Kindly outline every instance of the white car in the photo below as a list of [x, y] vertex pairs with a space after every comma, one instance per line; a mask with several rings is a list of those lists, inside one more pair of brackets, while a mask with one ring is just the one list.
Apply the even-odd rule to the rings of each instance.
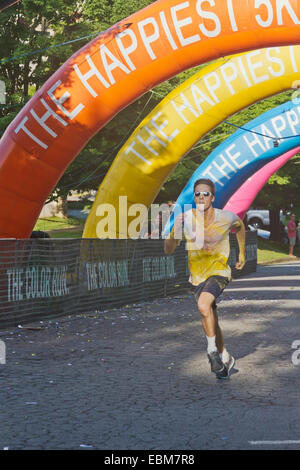
[[[257, 229], [261, 229], [270, 225], [270, 219], [269, 210], [259, 209], [251, 209], [246, 212], [247, 218], [247, 223]], [[284, 211], [280, 210], [280, 218], [282, 221], [283, 217], [283, 212]]]

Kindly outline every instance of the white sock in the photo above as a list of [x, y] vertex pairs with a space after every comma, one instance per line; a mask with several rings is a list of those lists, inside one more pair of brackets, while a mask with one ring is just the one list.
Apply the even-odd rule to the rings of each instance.
[[224, 349], [221, 355], [220, 354], [223, 363], [225, 363], [229, 361], [230, 356], [227, 350], [226, 349], [225, 347]]
[[216, 342], [216, 336], [210, 337], [206, 336], [208, 345], [207, 346], [207, 353], [210, 354], [212, 352], [217, 351]]

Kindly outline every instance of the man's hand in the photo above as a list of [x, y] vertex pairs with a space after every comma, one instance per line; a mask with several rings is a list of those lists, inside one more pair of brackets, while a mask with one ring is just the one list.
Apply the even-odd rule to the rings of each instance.
[[239, 259], [235, 266], [236, 269], [241, 270], [242, 270], [245, 265], [245, 256], [243, 255], [239, 255]]
[[238, 243], [239, 249], [239, 259], [235, 266], [236, 269], [241, 270], [242, 270], [245, 265], [245, 248], [246, 236], [245, 227], [243, 222], [239, 217], [238, 220], [234, 225], [234, 227], [236, 231], [236, 235]]

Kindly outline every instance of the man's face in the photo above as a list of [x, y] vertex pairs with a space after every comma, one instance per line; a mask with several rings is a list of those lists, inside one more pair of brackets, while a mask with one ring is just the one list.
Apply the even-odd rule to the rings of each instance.
[[[210, 186], [209, 186], [205, 184], [198, 184], [195, 189], [194, 194], [194, 198], [196, 205], [196, 206], [201, 205], [204, 210], [205, 211], [206, 211], [211, 207], [213, 202], [215, 198], [212, 194]], [[209, 195], [205, 195], [202, 193], [209, 193]], [[199, 196], [195, 194], [200, 193]]]

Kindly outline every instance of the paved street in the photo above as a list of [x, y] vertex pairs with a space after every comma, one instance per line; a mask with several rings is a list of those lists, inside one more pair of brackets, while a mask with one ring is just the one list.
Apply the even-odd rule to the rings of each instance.
[[148, 302], [102, 312], [95, 312], [31, 324], [33, 330], [26, 327], [1, 330], [0, 339], [6, 344], [6, 364], [0, 365], [0, 449], [105, 449], [128, 450], [275, 449], [300, 449], [300, 365], [296, 365], [300, 357], [300, 261], [259, 267], [257, 272], [231, 282], [217, 306], [228, 349], [236, 358], [236, 366], [229, 381], [218, 381], [210, 372], [206, 357], [206, 343], [197, 309], [191, 294]]

